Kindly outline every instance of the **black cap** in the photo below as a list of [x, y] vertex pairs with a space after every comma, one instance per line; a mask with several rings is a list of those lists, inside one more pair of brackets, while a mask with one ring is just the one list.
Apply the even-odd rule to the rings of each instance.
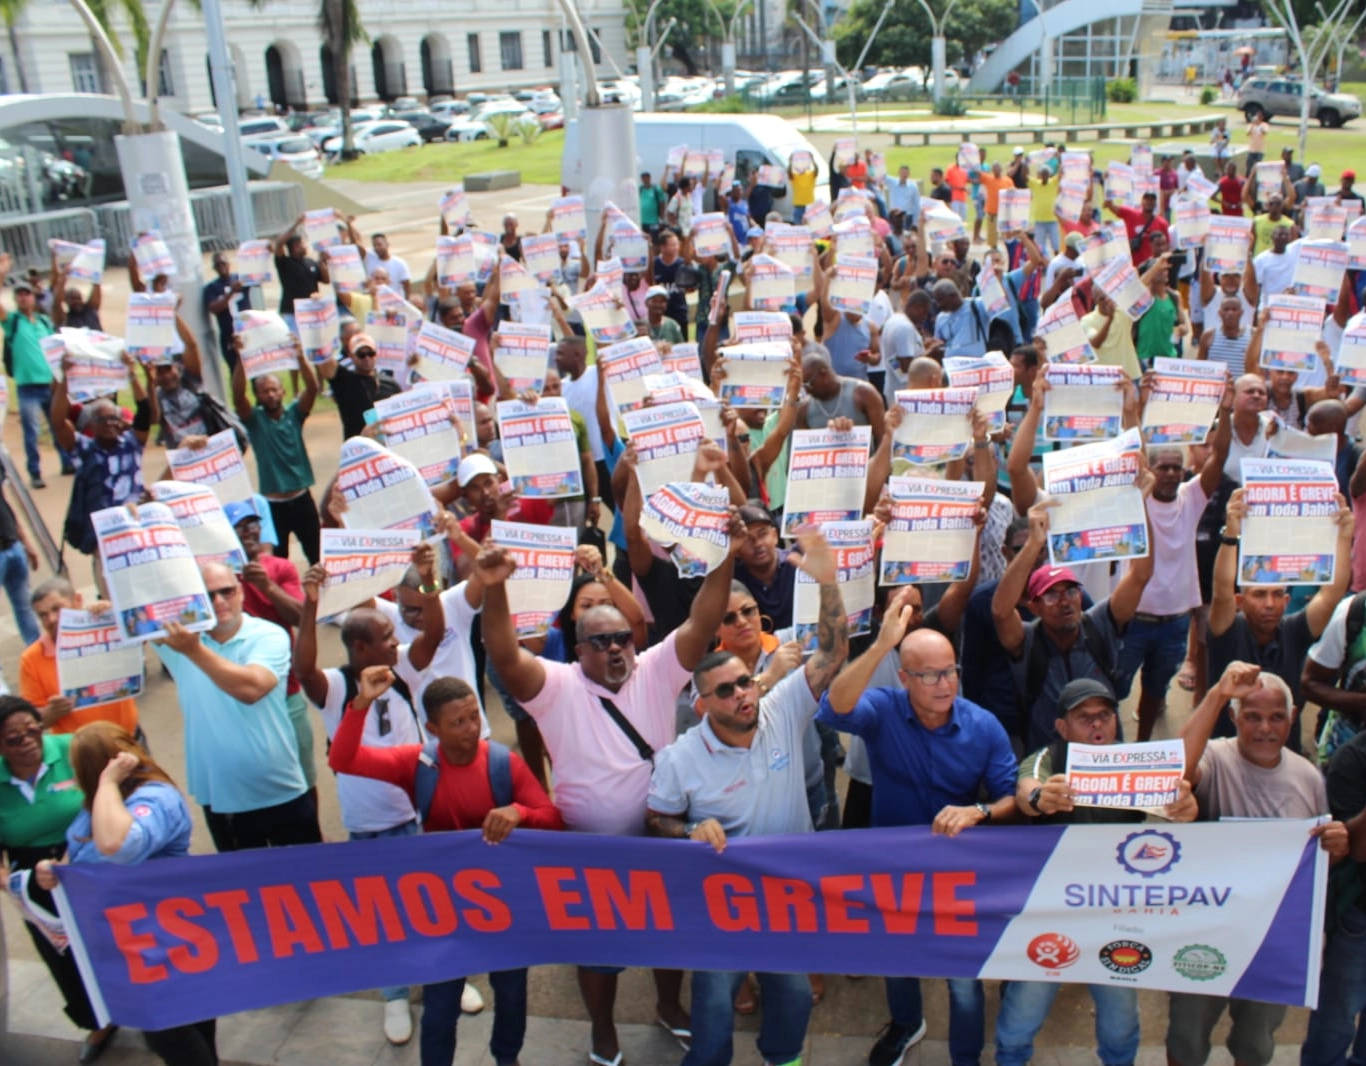
[[1089, 699], [1102, 699], [1117, 708], [1118, 702], [1108, 685], [1098, 680], [1087, 678], [1079, 678], [1068, 682], [1060, 692], [1058, 703], [1058, 713], [1063, 716]]
[[752, 505], [747, 505], [739, 508], [739, 517], [746, 526], [757, 524], [765, 524], [777, 526], [769, 512], [761, 507]]

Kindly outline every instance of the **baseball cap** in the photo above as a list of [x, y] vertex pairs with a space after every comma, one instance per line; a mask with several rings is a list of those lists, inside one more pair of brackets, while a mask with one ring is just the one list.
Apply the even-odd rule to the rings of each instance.
[[1313, 178], [1317, 178], [1321, 176], [1322, 171], [1320, 166], [1317, 164], [1311, 164], [1306, 170], [1306, 176]]
[[1020, 156], [1024, 154], [1024, 149], [1018, 146], [1013, 149], [1013, 155]]
[[486, 455], [476, 453], [465, 457], [458, 465], [456, 477], [457, 483], [461, 488], [465, 487], [478, 476], [488, 474], [497, 478], [499, 474], [498, 469], [493, 460]]
[[223, 505], [223, 511], [230, 525], [235, 527], [244, 521], [250, 519], [259, 519], [260, 516], [253, 501], [248, 500], [227, 503]]
[[740, 519], [746, 526], [760, 524], [776, 525], [771, 516], [764, 508], [753, 505], [747, 505], [740, 508], [738, 512]]
[[760, 238], [765, 237], [765, 232], [761, 227], [751, 226], [746, 232], [746, 240]]
[[1088, 699], [1101, 699], [1116, 707], [1117, 702], [1113, 693], [1105, 683], [1091, 678], [1077, 678], [1067, 683], [1060, 692], [1058, 703], [1058, 714], [1065, 715]]
[[1080, 586], [1080, 582], [1071, 569], [1064, 567], [1043, 566], [1033, 572], [1027, 585], [1027, 598], [1032, 600], [1038, 598], [1051, 588], [1062, 583], [1070, 583]]
[[664, 286], [660, 285], [652, 285], [647, 289], [646, 296], [647, 301], [656, 297], [662, 297], [667, 299], [669, 295], [668, 289]]
[[743, 183], [737, 179], [732, 181], [732, 188], [743, 188]]
[[374, 339], [370, 334], [363, 332], [359, 332], [351, 337], [347, 346], [347, 355], [354, 355], [357, 350], [362, 347], [368, 347], [373, 351], [377, 351], [377, 345]]
[[13, 289], [16, 292], [23, 291], [34, 292], [34, 287], [30, 282], [24, 279], [19, 279], [14, 282]]
[[1341, 178], [1343, 180], [1355, 180], [1356, 176], [1355, 171], [1350, 169], [1342, 171]]
[[1084, 236], [1079, 232], [1072, 232], [1067, 235], [1065, 242], [1067, 247], [1077, 248], [1081, 247], [1084, 242]]

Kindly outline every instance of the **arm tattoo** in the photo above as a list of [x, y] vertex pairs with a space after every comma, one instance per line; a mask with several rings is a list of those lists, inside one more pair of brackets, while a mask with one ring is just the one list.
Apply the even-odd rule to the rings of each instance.
[[817, 650], [808, 662], [806, 668], [807, 680], [813, 693], [823, 693], [847, 658], [849, 646], [847, 616], [838, 583], [821, 584], [817, 633]]

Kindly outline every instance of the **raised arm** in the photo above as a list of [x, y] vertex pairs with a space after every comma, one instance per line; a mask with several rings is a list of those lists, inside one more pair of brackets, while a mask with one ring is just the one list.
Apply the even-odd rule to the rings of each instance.
[[1213, 497], [1217, 491], [1222, 480], [1224, 467], [1229, 455], [1232, 437], [1231, 418], [1233, 399], [1233, 384], [1229, 382], [1220, 403], [1216, 425], [1211, 444], [1211, 453], [1201, 471], [1200, 478], [1201, 488], [1207, 498]]
[[1056, 501], [1042, 500], [1032, 505], [1028, 511], [1029, 527], [1028, 540], [1008, 566], [999, 582], [992, 599], [992, 616], [1001, 646], [1011, 658], [1018, 658], [1023, 649], [1025, 634], [1024, 624], [1018, 613], [1018, 606], [1024, 595], [1029, 578], [1039, 555], [1046, 548], [1050, 522], [1049, 511]]
[[[1150, 550], [1145, 557], [1133, 560], [1109, 598], [1109, 611], [1117, 627], [1121, 630], [1126, 626], [1136, 613], [1144, 590], [1153, 573], [1155, 552]], [[1134, 485], [1141, 490], [1143, 498], [1147, 539], [1150, 546], [1154, 543], [1151, 520], [1147, 512], [1147, 505], [1155, 478], [1145, 464], [1135, 479]]]
[[1335, 551], [1334, 582], [1320, 587], [1305, 608], [1306, 621], [1312, 636], [1316, 639], [1321, 636], [1338, 604], [1348, 591], [1352, 574], [1352, 548], [1355, 531], [1355, 520], [1353, 511], [1344, 496], [1337, 494], [1338, 513], [1335, 517], [1338, 529]]
[[1240, 488], [1233, 492], [1226, 507], [1225, 524], [1221, 535], [1234, 540], [1233, 544], [1221, 543], [1216, 556], [1212, 582], [1212, 595], [1209, 618], [1209, 631], [1211, 636], [1222, 636], [1232, 626], [1237, 614], [1236, 594], [1238, 563], [1238, 546], [1235, 541], [1241, 536], [1241, 524], [1247, 512], [1244, 489]]
[[[516, 568], [515, 562], [505, 549], [487, 545], [474, 562], [474, 570], [484, 585], [484, 602], [481, 625], [484, 645], [490, 661], [502, 679], [509, 693], [520, 703], [525, 703], [539, 694], [547, 681], [544, 663], [520, 646], [513, 624], [507, 597], [506, 580]], [[574, 636], [566, 633], [566, 641]]]
[[198, 633], [190, 632], [176, 622], [166, 622], [166, 638], [158, 643], [164, 643], [199, 668], [221, 691], [240, 703], [253, 705], [271, 693], [280, 680], [275, 673], [265, 665], [257, 663], [238, 664], [230, 661], [203, 644]]
[[423, 671], [430, 665], [446, 635], [446, 620], [441, 597], [441, 588], [436, 573], [436, 553], [432, 544], [423, 542], [413, 550], [412, 564], [417, 571], [421, 582], [419, 592], [422, 598], [422, 617], [419, 636], [409, 646], [409, 661], [416, 671]]
[[231, 376], [231, 382], [232, 396], [234, 408], [238, 416], [244, 423], [252, 417], [254, 408], [247, 391], [248, 387], [242, 362], [240, 357], [234, 365]]
[[688, 617], [675, 633], [675, 652], [680, 666], [688, 670], [694, 669], [706, 653], [722, 622], [729, 600], [734, 568], [734, 557], [747, 534], [738, 514], [731, 514], [729, 551], [726, 558], [707, 575], [693, 600]]
[[1201, 780], [1200, 762], [1222, 710], [1231, 700], [1244, 698], [1259, 687], [1261, 668], [1256, 665], [1235, 661], [1229, 664], [1224, 673], [1195, 708], [1178, 733], [1185, 747], [1186, 777], [1194, 790]]
[[1045, 372], [1045, 366], [1041, 363], [1036, 374], [1028, 407], [1024, 416], [1016, 428], [1007, 457], [1007, 471], [1010, 481], [1013, 502], [1017, 513], [1022, 516], [1028, 513], [1037, 499], [1039, 491], [1037, 480], [1030, 464], [1033, 456], [1044, 405], [1044, 396], [1050, 387]]
[[77, 432], [69, 417], [69, 400], [65, 373], [68, 360], [64, 358], [63, 374], [62, 379], [54, 384], [50, 410], [51, 426], [58, 445], [66, 452], [75, 449]]
[[788, 557], [819, 585], [819, 599], [816, 651], [805, 662], [804, 674], [812, 695], [818, 700], [847, 661], [849, 649], [847, 614], [839, 587], [839, 572], [835, 553], [818, 529], [808, 528], [797, 533], [797, 550]]
[[295, 640], [292, 661], [292, 672], [299, 681], [310, 701], [319, 707], [323, 706], [326, 700], [328, 685], [325, 674], [317, 667], [317, 611], [320, 592], [327, 579], [326, 571], [320, 563], [311, 565], [303, 579], [304, 600], [301, 609], [298, 629]]
[[909, 591], [904, 589], [897, 592], [888, 603], [877, 635], [871, 646], [836, 676], [829, 686], [828, 697], [832, 710], [838, 715], [847, 715], [853, 711], [863, 693], [867, 690], [878, 667], [887, 656], [898, 648], [911, 622], [913, 609], [909, 604]]
[[299, 370], [303, 389], [297, 400], [300, 420], [306, 419], [310, 415], [319, 394], [319, 386], [318, 377], [313, 365], [305, 355], [300, 341], [296, 339], [295, 343]]

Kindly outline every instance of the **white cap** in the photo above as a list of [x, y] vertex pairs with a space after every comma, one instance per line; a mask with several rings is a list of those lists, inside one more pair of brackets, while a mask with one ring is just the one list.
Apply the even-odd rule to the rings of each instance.
[[1311, 164], [1305, 171], [1306, 176], [1313, 178], [1317, 178], [1321, 176], [1321, 167], [1317, 164]]
[[1024, 154], [1024, 149], [1018, 146], [1013, 149], [1013, 155], [1020, 156]]
[[651, 285], [646, 292], [646, 300], [658, 297], [663, 297], [667, 299], [669, 296], [669, 290], [665, 287], [661, 285]]
[[493, 460], [486, 455], [478, 453], [474, 453], [461, 460], [457, 469], [456, 479], [460, 488], [465, 487], [478, 476], [486, 474], [498, 477], [498, 469]]

